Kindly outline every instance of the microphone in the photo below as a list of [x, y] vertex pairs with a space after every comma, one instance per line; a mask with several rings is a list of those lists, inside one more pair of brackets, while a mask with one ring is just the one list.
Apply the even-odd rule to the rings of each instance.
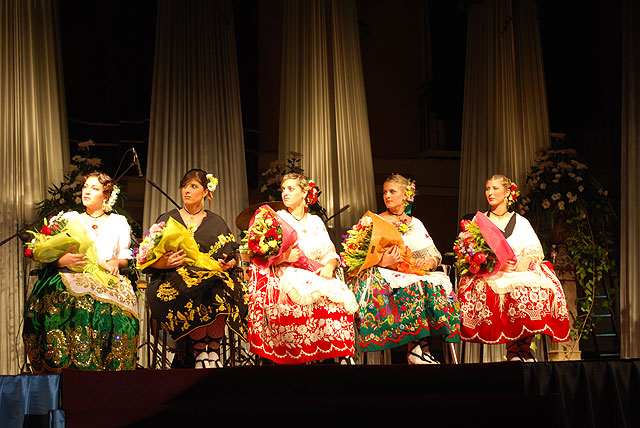
[[138, 173], [138, 177], [140, 178], [144, 177], [143, 176], [141, 169], [140, 162], [136, 151], [135, 148], [132, 147], [133, 157], [133, 161], [136, 165]]

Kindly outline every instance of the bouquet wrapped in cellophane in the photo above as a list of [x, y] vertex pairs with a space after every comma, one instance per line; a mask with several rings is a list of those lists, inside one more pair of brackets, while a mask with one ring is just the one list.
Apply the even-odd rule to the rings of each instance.
[[503, 263], [515, 258], [515, 254], [501, 232], [484, 214], [477, 212], [473, 222], [468, 220], [461, 220], [460, 225], [462, 230], [455, 241], [453, 249], [457, 259], [456, 264], [459, 270], [460, 275], [472, 274], [478, 276], [490, 276], [497, 272]]
[[342, 244], [343, 248], [341, 255], [342, 266], [346, 269], [349, 275], [356, 276], [368, 268], [377, 265], [386, 251], [393, 246], [397, 246], [402, 256], [401, 262], [385, 267], [400, 272], [421, 275], [425, 275], [428, 270], [416, 267], [412, 251], [405, 245], [401, 235], [396, 226], [386, 221], [376, 214], [368, 210], [356, 224], [349, 230]]
[[[259, 207], [252, 218], [243, 240], [246, 244], [246, 248], [250, 257], [252, 262], [261, 267], [269, 267], [274, 263], [275, 259], [293, 247], [297, 245], [298, 238], [296, 230], [285, 221], [269, 206], [265, 204]], [[291, 263], [292, 266], [307, 270], [314, 271], [322, 267], [322, 264], [306, 257], [300, 248], [301, 254], [299, 258], [295, 263]]]
[[184, 226], [173, 218], [171, 216], [167, 221], [154, 224], [150, 227], [139, 246], [136, 258], [138, 269], [142, 270], [150, 266], [166, 253], [172, 251], [183, 250], [186, 256], [185, 265], [202, 268], [208, 270], [215, 270], [222, 271], [219, 262], [213, 258], [211, 254], [201, 252], [197, 243], [191, 232]]
[[78, 215], [67, 218], [61, 212], [48, 220], [44, 219], [44, 224], [39, 231], [28, 231], [35, 237], [25, 245], [25, 256], [41, 263], [51, 263], [55, 261], [71, 249], [72, 253], [85, 255], [86, 264], [82, 267], [68, 267], [69, 270], [92, 275], [106, 286], [113, 286], [121, 280], [117, 277], [109, 273], [101, 263], [94, 242], [89, 236], [86, 228], [81, 222]]

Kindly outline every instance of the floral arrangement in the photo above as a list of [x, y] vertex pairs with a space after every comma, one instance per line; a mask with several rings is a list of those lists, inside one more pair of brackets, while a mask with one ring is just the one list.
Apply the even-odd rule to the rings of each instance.
[[308, 207], [317, 203], [320, 192], [315, 182], [311, 179], [309, 181], [309, 189], [307, 194], [306, 201], [305, 201]]
[[[519, 212], [528, 218], [536, 231], [547, 256], [552, 258], [558, 245], [565, 246], [569, 257], [573, 264], [578, 288], [577, 304], [579, 312], [574, 324], [573, 336], [580, 338], [588, 335], [594, 329], [594, 322], [591, 316], [595, 303], [596, 288], [604, 275], [611, 275], [614, 283], [617, 276], [615, 258], [610, 256], [613, 246], [613, 238], [611, 232], [611, 220], [615, 219], [615, 213], [608, 197], [608, 192], [595, 178], [588, 167], [579, 157], [577, 152], [570, 148], [553, 148], [540, 151], [527, 175], [527, 184], [528, 192], [519, 205]], [[556, 143], [564, 144], [564, 134], [552, 134]]]
[[[47, 190], [47, 197], [36, 204], [37, 215], [41, 218], [60, 211], [84, 211], [81, 195], [85, 175], [95, 171], [102, 165], [102, 160], [94, 155], [90, 150], [95, 144], [91, 139], [77, 144], [78, 154], [72, 156], [70, 164], [63, 170], [63, 179], [59, 185], [52, 184]], [[115, 208], [118, 213], [125, 216], [136, 234], [141, 234], [141, 227], [124, 209], [124, 200], [125, 192], [115, 185], [111, 195], [105, 203], [105, 212], [108, 204], [109, 212]]]
[[28, 258], [34, 258], [34, 252], [39, 245], [45, 242], [49, 239], [48, 237], [57, 235], [63, 231], [67, 224], [68, 220], [63, 217], [63, 211], [61, 211], [56, 215], [52, 216], [48, 221], [45, 217], [43, 225], [39, 231], [27, 231], [35, 236], [31, 241], [25, 244], [24, 255]]
[[72, 157], [70, 165], [63, 170], [63, 181], [58, 185], [53, 185], [47, 189], [48, 196], [42, 201], [36, 204], [39, 216], [43, 216], [47, 213], [51, 212], [75, 210], [80, 212], [84, 210], [81, 197], [82, 186], [84, 182], [84, 176], [89, 173], [96, 171], [102, 163], [101, 159], [96, 157], [90, 153], [90, 148], [96, 144], [91, 140], [77, 143], [79, 154]]
[[456, 266], [458, 267], [460, 275], [464, 275], [468, 273], [475, 274], [487, 274], [492, 273], [496, 265], [496, 256], [485, 240], [478, 226], [474, 223], [468, 220], [461, 220], [460, 225], [462, 230], [454, 243], [453, 251], [457, 259]]
[[246, 249], [250, 257], [258, 257], [263, 260], [267, 260], [272, 256], [278, 254], [283, 241], [283, 232], [279, 221], [273, 212], [261, 207], [254, 217], [254, 221], [247, 231], [243, 239], [246, 244]]
[[415, 181], [411, 179], [408, 179], [408, 184], [405, 193], [405, 203], [408, 204], [413, 202], [417, 193], [416, 188]]
[[517, 185], [513, 182], [509, 180], [509, 188], [510, 192], [508, 196], [507, 197], [507, 206], [508, 208], [514, 205], [517, 201], [520, 196], [520, 192], [518, 189]]
[[407, 219], [401, 219], [397, 221], [392, 222], [394, 223], [393, 224], [397, 229], [400, 233], [402, 235], [406, 234], [411, 228], [412, 227], [408, 224], [409, 220]]
[[348, 272], [355, 272], [363, 265], [367, 256], [370, 241], [371, 241], [373, 226], [373, 220], [368, 216], [363, 216], [351, 229], [347, 230], [347, 234], [343, 236], [343, 243], [342, 241], [343, 250], [340, 254], [342, 267], [348, 270]]
[[[303, 155], [299, 153], [291, 151], [287, 159], [286, 163], [278, 160], [273, 161], [268, 169], [261, 174], [259, 180], [260, 193], [262, 201], [282, 201], [281, 187], [281, 183], [284, 176], [289, 173], [296, 173], [304, 175], [304, 170], [301, 165]], [[306, 201], [310, 211], [318, 215], [326, 221], [327, 217], [326, 210], [318, 201], [321, 192], [317, 185], [313, 180], [309, 180], [310, 187]]]
[[117, 200], [120, 190], [119, 186], [115, 185], [114, 184], [112, 191], [108, 200], [104, 202], [103, 206], [103, 210], [106, 212], [111, 212]]
[[304, 174], [304, 170], [300, 165], [302, 158], [302, 154], [291, 151], [287, 159], [286, 163], [279, 160], [276, 160], [271, 163], [269, 168], [260, 175], [259, 182], [261, 196], [263, 201], [281, 201], [281, 183], [284, 176], [288, 173], [295, 173]]
[[206, 196], [210, 201], [212, 198], [213, 192], [215, 191], [218, 185], [218, 179], [211, 174], [206, 174], [207, 183], [207, 187]]
[[142, 238], [144, 239], [140, 243], [135, 256], [138, 266], [144, 265], [150, 261], [154, 260], [156, 256], [153, 250], [161, 240], [166, 226], [166, 222], [161, 222], [152, 225]]

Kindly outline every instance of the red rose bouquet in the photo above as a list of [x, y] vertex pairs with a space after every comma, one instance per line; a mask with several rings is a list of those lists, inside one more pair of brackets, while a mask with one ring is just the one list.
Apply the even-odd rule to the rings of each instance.
[[515, 254], [499, 229], [482, 212], [477, 212], [473, 222], [468, 220], [462, 220], [460, 224], [462, 230], [455, 242], [453, 247], [457, 260], [456, 264], [459, 269], [461, 275], [470, 274], [481, 276], [490, 276], [498, 271], [502, 263], [515, 258]]
[[462, 220], [460, 223], [462, 230], [455, 241], [453, 249], [457, 259], [457, 265], [462, 276], [468, 273], [476, 275], [493, 273], [496, 263], [496, 255], [486, 242], [481, 233], [478, 225], [468, 220]]
[[[297, 245], [298, 238], [296, 230], [274, 212], [272, 208], [265, 204], [259, 207], [250, 222], [249, 227], [243, 239], [252, 262], [262, 267], [268, 267], [272, 265], [276, 258]], [[291, 264], [292, 266], [308, 270], [314, 272], [322, 266], [322, 264], [306, 257], [302, 251], [302, 253], [297, 262]]]

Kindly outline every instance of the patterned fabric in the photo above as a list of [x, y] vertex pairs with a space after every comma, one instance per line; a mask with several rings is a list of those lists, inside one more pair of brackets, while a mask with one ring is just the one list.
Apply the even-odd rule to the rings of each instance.
[[[196, 329], [214, 323], [218, 316], [226, 316], [226, 325], [243, 339], [247, 338], [247, 318], [246, 285], [240, 280], [239, 267], [227, 272], [221, 271], [212, 271], [189, 266], [183, 266], [165, 270], [149, 268], [144, 271], [152, 276], [146, 294], [153, 318], [177, 341], [183, 338]], [[207, 209], [207, 215], [194, 233], [194, 237], [202, 252], [210, 252], [214, 259], [223, 258], [223, 254], [231, 254], [238, 248], [235, 238], [222, 218]], [[155, 222], [167, 221], [171, 217], [185, 225], [178, 211], [174, 209], [160, 216]]]
[[414, 281], [403, 287], [393, 287], [382, 273], [383, 268], [375, 266], [356, 277], [349, 277], [346, 282], [355, 294], [360, 306], [356, 323], [359, 329], [360, 345], [365, 352], [377, 351], [399, 346], [430, 335], [438, 335], [448, 342], [458, 342], [459, 326], [459, 308], [457, 302], [452, 294], [447, 294], [444, 287], [424, 277], [413, 275]]
[[[139, 328], [136, 302], [130, 296], [135, 296], [130, 282], [125, 278], [111, 290], [105, 290], [85, 281], [86, 275], [60, 271], [52, 265], [47, 265], [29, 297], [25, 311], [23, 337], [27, 354], [35, 373], [57, 373], [66, 368], [89, 370], [126, 370], [135, 369]], [[113, 256], [130, 257], [129, 247], [129, 229], [122, 224], [122, 216], [111, 214], [109, 220], [96, 231], [85, 224], [94, 240], [100, 256], [109, 259]], [[112, 248], [104, 244], [103, 240], [109, 241]]]
[[[441, 335], [446, 342], [457, 342], [459, 338], [459, 309], [449, 278], [438, 272], [429, 273], [422, 276], [407, 274], [376, 266], [366, 270], [356, 277], [348, 277], [347, 283], [356, 296], [360, 306], [356, 323], [359, 330], [360, 344], [365, 353], [396, 347], [432, 335]], [[434, 257], [439, 263], [441, 256], [429, 234], [420, 220], [413, 217], [409, 225], [409, 231], [402, 235], [404, 243], [417, 255], [421, 255], [425, 258]]]
[[[250, 275], [249, 341], [252, 352], [281, 364], [292, 364], [350, 355], [354, 353], [353, 313], [357, 308], [356, 299], [343, 282], [338, 279], [327, 280], [311, 272], [285, 265], [261, 269], [252, 263]], [[307, 215], [302, 225], [285, 212], [279, 210], [278, 214], [298, 232], [298, 244], [306, 256], [322, 263], [338, 257], [320, 217]]]
[[570, 329], [569, 313], [561, 283], [554, 274], [550, 264], [543, 262], [543, 250], [536, 235], [527, 219], [517, 214], [513, 214], [516, 218], [516, 224], [513, 232], [507, 239], [518, 259], [529, 257], [531, 261], [528, 270], [521, 272], [501, 272], [490, 277], [465, 276], [461, 280], [458, 293], [461, 311], [461, 336], [463, 340], [489, 344], [506, 343], [540, 333], [550, 336], [554, 341], [565, 341], [569, 339]]

